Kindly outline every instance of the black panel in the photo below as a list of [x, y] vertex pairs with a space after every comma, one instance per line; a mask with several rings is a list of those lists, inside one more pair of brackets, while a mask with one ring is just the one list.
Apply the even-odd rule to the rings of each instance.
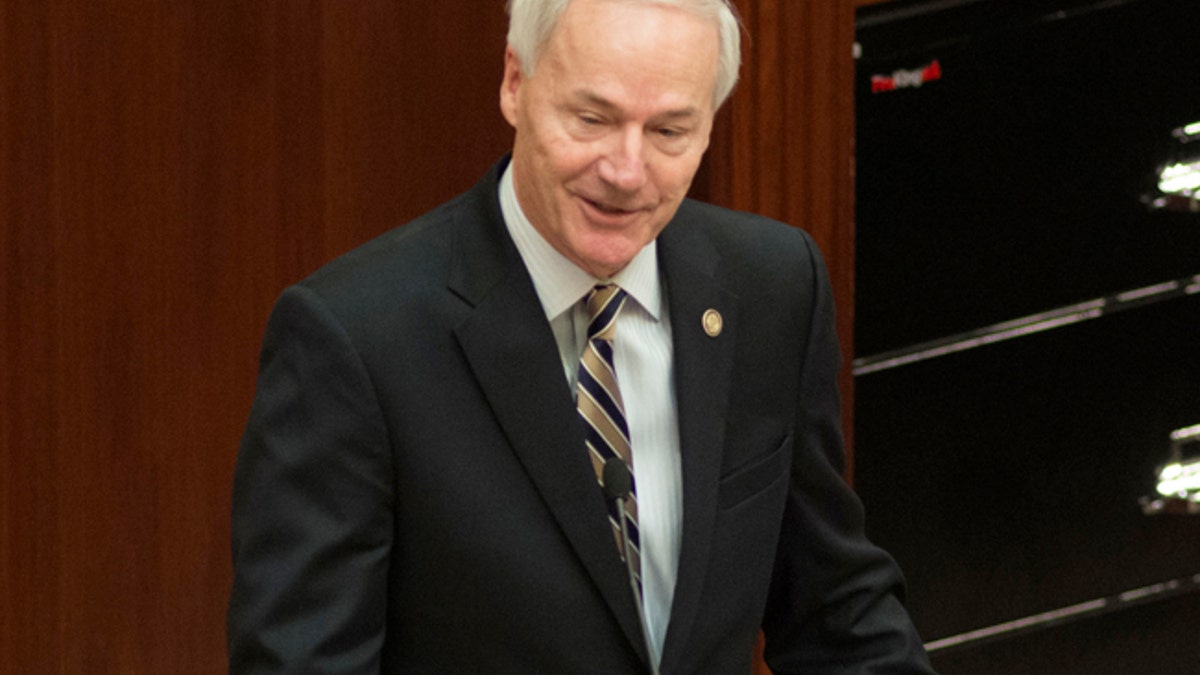
[[867, 507], [869, 534], [898, 558], [912, 586], [909, 606], [925, 639], [936, 639], [1186, 575], [1200, 573], [1200, 517], [1142, 515], [1138, 498], [1154, 493], [1154, 470], [1167, 459], [1170, 431], [1200, 422], [1200, 296], [1192, 296], [1025, 338], [862, 377], [856, 380], [856, 485]]
[[[856, 357], [862, 357], [1169, 280], [1200, 274], [1200, 213], [1152, 209], [1144, 202], [1163, 163], [1179, 160], [1180, 147], [1171, 130], [1200, 120], [1200, 5], [1196, 0], [927, 0], [888, 3], [859, 11], [858, 62]], [[1200, 572], [1200, 516], [1145, 516], [1138, 500], [1154, 493], [1155, 469], [1167, 459], [1172, 430], [1200, 423], [1200, 294], [1191, 294], [1040, 333], [861, 376], [855, 382], [856, 486], [867, 507], [869, 535], [896, 555], [910, 582], [908, 605], [924, 638], [935, 640]], [[1200, 668], [1200, 591], [933, 655], [942, 675], [1185, 673]], [[925, 84], [872, 93], [872, 77], [925, 68], [937, 64]]]
[[[1098, 3], [1089, 12], [1075, 6], [1065, 19], [1052, 10], [1063, 2], [977, 2], [957, 12], [927, 14], [858, 31], [862, 49], [857, 78], [857, 355], [864, 356], [1149, 284], [1200, 273], [1200, 215], [1149, 211], [1140, 198], [1153, 184], [1157, 168], [1176, 150], [1171, 130], [1200, 119], [1200, 2], [1189, 0], [1142, 0], [1122, 3]], [[942, 78], [919, 87], [871, 94], [871, 76], [924, 66], [937, 60]]]

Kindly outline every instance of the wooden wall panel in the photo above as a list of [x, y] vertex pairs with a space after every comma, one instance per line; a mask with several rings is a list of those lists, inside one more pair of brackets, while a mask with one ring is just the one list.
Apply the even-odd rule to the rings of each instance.
[[510, 144], [511, 133], [496, 109], [505, 18], [499, 2], [488, 12], [456, 3], [427, 3], [419, 9], [393, 2], [110, 2], [0, 3], [0, 219], [3, 287], [0, 420], [0, 673], [214, 673], [224, 669], [223, 613], [229, 587], [228, 504], [235, 451], [253, 391], [258, 346], [270, 304], [281, 289], [334, 256], [468, 187]]
[[[438, 3], [194, 0], [167, 3], [133, 0], [0, 2], [0, 387], [0, 673], [212, 673], [224, 670], [223, 614], [229, 585], [228, 502], [236, 447], [253, 392], [258, 346], [271, 303], [282, 288], [338, 254], [467, 188], [512, 142], [497, 108], [505, 19], [501, 3]], [[751, 35], [745, 81], [723, 119], [697, 190], [726, 205], [759, 210], [812, 230], [825, 248], [844, 308], [849, 296], [848, 118], [832, 112], [850, 92], [840, 61], [812, 53], [844, 41], [845, 10], [817, 0], [741, 1]]]

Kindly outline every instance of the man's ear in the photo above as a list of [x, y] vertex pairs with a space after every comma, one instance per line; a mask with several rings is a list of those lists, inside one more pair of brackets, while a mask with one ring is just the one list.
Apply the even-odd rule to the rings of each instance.
[[519, 92], [524, 80], [520, 61], [510, 45], [505, 51], [504, 73], [500, 91], [500, 108], [505, 119], [515, 128], [517, 124], [517, 115], [519, 107]]

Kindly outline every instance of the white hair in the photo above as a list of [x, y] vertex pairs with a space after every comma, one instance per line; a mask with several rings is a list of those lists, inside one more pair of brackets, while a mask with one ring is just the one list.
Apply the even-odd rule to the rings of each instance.
[[[741, 61], [740, 48], [740, 34], [741, 26], [737, 13], [730, 0], [623, 0], [627, 2], [636, 2], [677, 7], [717, 22], [719, 33], [718, 69], [714, 97], [714, 110], [718, 109], [728, 97], [735, 86]], [[510, 19], [507, 41], [519, 60], [523, 74], [528, 77], [533, 75], [536, 63], [553, 32], [561, 15], [572, 0], [508, 0], [508, 11]]]

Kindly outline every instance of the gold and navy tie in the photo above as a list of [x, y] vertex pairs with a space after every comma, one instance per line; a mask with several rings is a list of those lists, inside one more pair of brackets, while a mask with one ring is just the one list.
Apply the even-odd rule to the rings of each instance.
[[[589, 313], [588, 342], [581, 357], [578, 376], [577, 405], [585, 432], [586, 446], [598, 480], [603, 487], [603, 467], [610, 458], [618, 457], [629, 467], [631, 475], [633, 467], [629, 433], [622, 400], [617, 384], [613, 355], [613, 341], [616, 330], [616, 319], [627, 297], [626, 292], [614, 284], [594, 286], [586, 298]], [[640, 589], [640, 548], [637, 515], [636, 488], [631, 478], [632, 491], [625, 504], [625, 515], [631, 551], [624, 550], [619, 520], [621, 516], [614, 500], [609, 503], [609, 516], [619, 553], [631, 556], [631, 564]]]

